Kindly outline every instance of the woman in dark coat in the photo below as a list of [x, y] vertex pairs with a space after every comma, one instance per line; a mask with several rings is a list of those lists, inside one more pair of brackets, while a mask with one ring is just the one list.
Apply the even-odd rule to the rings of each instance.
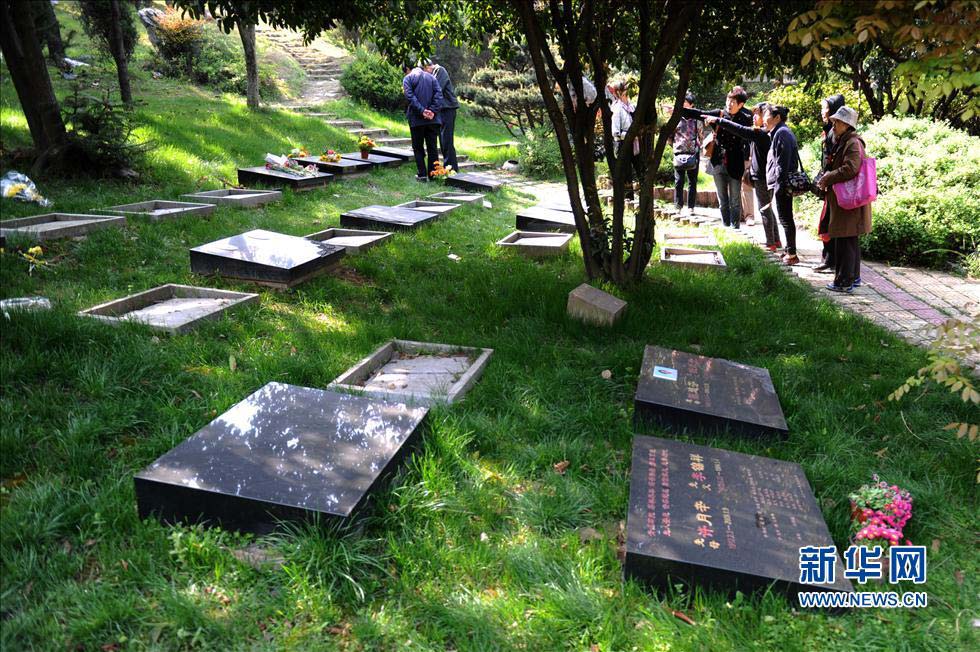
[[[845, 97], [839, 93], [823, 99], [821, 103], [821, 115], [824, 135], [822, 145], [821, 172], [825, 174], [829, 166], [834, 146], [834, 136], [830, 117], [845, 104]], [[821, 273], [833, 273], [835, 267], [833, 239], [827, 233], [829, 226], [829, 217], [824, 210], [819, 223], [818, 232], [823, 243], [822, 262], [814, 271]]]
[[767, 105], [763, 113], [763, 119], [770, 136], [770, 148], [766, 164], [766, 182], [773, 198], [772, 204], [775, 213], [784, 230], [786, 249], [781, 261], [787, 265], [799, 265], [796, 246], [796, 229], [793, 211], [793, 197], [788, 186], [789, 175], [795, 171], [799, 164], [798, 144], [795, 135], [786, 124], [789, 109], [783, 106]]
[[826, 286], [830, 291], [851, 293], [860, 283], [860, 259], [859, 236], [871, 232], [871, 203], [854, 209], [847, 210], [840, 207], [833, 189], [835, 184], [851, 180], [858, 175], [865, 155], [865, 144], [856, 132], [857, 112], [849, 107], [843, 106], [831, 118], [836, 141], [828, 170], [816, 184], [826, 191], [826, 212], [828, 216], [828, 234], [834, 239], [835, 275], [834, 282]]

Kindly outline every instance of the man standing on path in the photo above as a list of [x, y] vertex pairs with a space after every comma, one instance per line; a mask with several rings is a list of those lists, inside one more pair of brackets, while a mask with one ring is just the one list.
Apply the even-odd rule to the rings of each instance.
[[[430, 63], [426, 60], [422, 60], [415, 68], [410, 70], [405, 66], [407, 73], [403, 80], [403, 91], [408, 101], [406, 113], [410, 128], [412, 143], [417, 169], [417, 180], [426, 183], [438, 160], [437, 141], [441, 124], [440, 114], [443, 98], [439, 83], [433, 75], [422, 69]], [[426, 165], [426, 152], [428, 156], [428, 165]]]
[[454, 132], [456, 116], [459, 104], [452, 81], [447, 70], [439, 64], [430, 64], [424, 69], [434, 76], [439, 84], [442, 94], [443, 102], [439, 112], [442, 123], [439, 139], [439, 143], [442, 155], [444, 167], [450, 167], [458, 172], [458, 166], [456, 150], [454, 144]]

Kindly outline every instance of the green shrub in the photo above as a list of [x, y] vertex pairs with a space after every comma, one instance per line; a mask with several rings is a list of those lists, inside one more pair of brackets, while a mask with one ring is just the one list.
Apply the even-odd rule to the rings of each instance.
[[171, 69], [179, 71], [188, 75], [192, 74], [194, 58], [200, 50], [203, 42], [203, 21], [191, 18], [173, 9], [169, 9], [157, 24], [158, 46], [160, 53]]
[[354, 59], [343, 71], [340, 81], [345, 91], [353, 98], [364, 102], [377, 109], [388, 111], [395, 111], [403, 108], [406, 104], [402, 88], [403, 73], [378, 54], [359, 49], [355, 54]]
[[768, 92], [763, 100], [789, 108], [788, 125], [794, 132], [801, 145], [817, 139], [822, 135], [821, 102], [824, 98], [839, 93], [844, 95], [846, 105], [858, 111], [860, 121], [864, 113], [858, 92], [851, 89], [848, 83], [838, 80], [830, 80], [819, 83], [783, 85]]
[[520, 157], [521, 171], [528, 176], [541, 179], [550, 179], [564, 175], [559, 145], [551, 129], [545, 128], [540, 128], [528, 131], [520, 146]]
[[941, 268], [951, 263], [959, 263], [980, 245], [980, 205], [975, 197], [980, 184], [980, 140], [945, 123], [911, 117], [887, 117], [861, 131], [869, 154], [877, 159], [879, 198], [872, 206], [873, 231], [862, 239], [862, 245], [869, 258], [896, 263]]

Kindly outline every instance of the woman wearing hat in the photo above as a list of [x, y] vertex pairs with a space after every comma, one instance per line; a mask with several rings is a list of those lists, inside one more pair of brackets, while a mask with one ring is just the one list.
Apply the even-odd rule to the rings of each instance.
[[849, 293], [861, 284], [859, 236], [871, 232], [871, 204], [848, 210], [841, 208], [832, 189], [834, 185], [855, 178], [860, 170], [865, 153], [865, 142], [856, 134], [857, 112], [850, 107], [842, 106], [830, 118], [834, 135], [835, 143], [826, 172], [816, 184], [826, 192], [825, 209], [829, 217], [828, 235], [834, 240], [835, 279], [827, 288], [832, 291]]

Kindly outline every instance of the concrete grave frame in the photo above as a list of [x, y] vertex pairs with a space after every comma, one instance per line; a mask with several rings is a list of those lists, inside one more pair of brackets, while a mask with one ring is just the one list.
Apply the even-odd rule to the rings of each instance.
[[108, 213], [136, 217], [145, 217], [154, 222], [174, 219], [185, 216], [209, 216], [214, 212], [216, 207], [212, 204], [170, 201], [166, 200], [149, 200], [142, 202], [113, 206], [101, 210]]
[[447, 186], [474, 191], [498, 191], [505, 183], [505, 182], [487, 175], [478, 173], [465, 173], [446, 177], [445, 182]]
[[698, 249], [692, 248], [663, 246], [661, 250], [660, 263], [696, 269], [714, 269], [727, 270], [727, 264], [721, 251], [716, 249]]
[[[327, 388], [330, 389], [379, 398], [386, 400], [427, 405], [442, 403], [452, 404], [462, 399], [481, 376], [493, 353], [493, 349], [420, 342], [394, 339], [388, 342], [357, 363], [334, 380]], [[466, 354], [472, 361], [468, 369], [461, 374], [444, 395], [369, 388], [362, 385], [390, 361], [398, 353], [406, 353], [423, 355], [427, 353], [440, 354]]]
[[559, 256], [567, 252], [571, 241], [574, 235], [569, 233], [554, 233], [523, 231], [518, 230], [511, 233], [495, 243], [499, 247], [509, 250], [516, 251], [526, 256], [535, 257]]
[[458, 204], [452, 203], [424, 200], [413, 200], [396, 205], [396, 207], [403, 208], [407, 208], [443, 215], [459, 208]]
[[308, 239], [344, 247], [348, 254], [359, 254], [390, 239], [393, 234], [389, 232], [336, 228], [330, 228], [303, 236]]
[[573, 213], [566, 211], [546, 208], [539, 206], [533, 206], [517, 211], [515, 225], [518, 230], [545, 232], [554, 231], [573, 234], [577, 232]]
[[484, 194], [480, 193], [455, 192], [451, 191], [444, 191], [427, 196], [426, 199], [430, 201], [445, 202], [450, 202], [462, 205], [476, 204], [481, 203], [485, 196]]
[[240, 208], [255, 208], [270, 203], [282, 200], [282, 191], [259, 189], [240, 189], [230, 188], [216, 190], [202, 191], [195, 193], [181, 195], [182, 199], [221, 206], [230, 206]]
[[49, 213], [45, 214], [13, 219], [0, 222], [0, 232], [5, 236], [22, 237], [41, 242], [51, 240], [84, 236], [91, 232], [107, 228], [126, 226], [126, 216], [114, 216], [60, 213]]
[[[130, 321], [146, 325], [156, 330], [174, 335], [184, 333], [192, 329], [205, 320], [218, 318], [227, 311], [243, 305], [257, 303], [260, 295], [255, 294], [176, 284], [167, 284], [98, 305], [79, 312], [79, 316], [90, 317], [115, 325]], [[224, 302], [205, 312], [198, 311], [192, 315], [172, 321], [168, 319], [169, 315], [160, 315], [144, 318], [126, 316], [158, 304], [164, 304], [175, 299], [207, 299]]]

